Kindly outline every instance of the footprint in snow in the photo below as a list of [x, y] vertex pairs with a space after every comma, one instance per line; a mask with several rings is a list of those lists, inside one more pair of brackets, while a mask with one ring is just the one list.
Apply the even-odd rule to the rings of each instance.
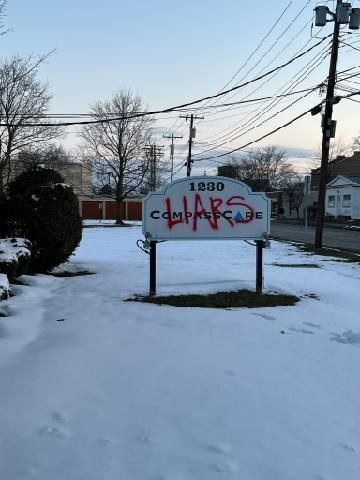
[[259, 313], [252, 313], [252, 315], [258, 316], [265, 319], [266, 320], [268, 320], [273, 321], [277, 319], [271, 315], [267, 314]]
[[138, 444], [139, 443], [143, 445], [148, 445], [152, 443], [151, 438], [146, 435], [141, 435], [137, 437]]
[[339, 343], [348, 344], [359, 345], [360, 343], [360, 332], [355, 332], [354, 333], [352, 329], [345, 331], [340, 335], [335, 333], [331, 339], [333, 341], [335, 341]]
[[310, 322], [302, 322], [303, 324], [313, 328], [321, 329], [321, 326], [317, 324]]
[[107, 446], [105, 445], [113, 445], [117, 443], [116, 441], [110, 438], [106, 437], [100, 437], [99, 436], [98, 441], [101, 445]]
[[289, 330], [297, 333], [308, 334], [314, 334], [314, 332], [310, 330], [302, 328], [300, 329], [294, 327], [290, 327]]
[[59, 412], [53, 412], [51, 416], [57, 422], [63, 424], [67, 424], [68, 422], [68, 417], [66, 414]]
[[237, 468], [237, 466], [232, 462], [226, 462], [222, 463], [219, 463], [211, 465], [211, 469], [219, 473], [231, 473], [236, 472]]
[[344, 449], [352, 453], [355, 453], [356, 451], [356, 450], [353, 446], [343, 443], [341, 443], [340, 446]]
[[223, 444], [211, 444], [213, 445], [208, 445], [207, 448], [210, 452], [218, 454], [227, 454], [231, 452], [232, 450], [231, 446]]
[[65, 438], [69, 435], [64, 430], [60, 429], [61, 428], [47, 426], [40, 429], [38, 433], [39, 433], [39, 435], [51, 438]]

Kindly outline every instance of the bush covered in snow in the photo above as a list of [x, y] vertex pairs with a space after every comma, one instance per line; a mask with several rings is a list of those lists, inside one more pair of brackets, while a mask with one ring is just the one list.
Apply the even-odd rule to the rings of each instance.
[[45, 272], [66, 261], [80, 243], [82, 232], [82, 224], [79, 212], [78, 200], [71, 187], [65, 184], [61, 175], [53, 169], [36, 166], [18, 176], [9, 186], [6, 201], [2, 200], [4, 219], [0, 227], [8, 236], [13, 235], [23, 236], [32, 242], [32, 251], [30, 263], [30, 271], [34, 273]]
[[0, 273], [6, 275], [11, 282], [17, 277], [28, 272], [31, 255], [31, 242], [22, 238], [6, 238], [4, 239], [0, 239]]
[[0, 300], [3, 300], [8, 298], [10, 294], [10, 287], [7, 276], [5, 274], [1, 273], [0, 274]]

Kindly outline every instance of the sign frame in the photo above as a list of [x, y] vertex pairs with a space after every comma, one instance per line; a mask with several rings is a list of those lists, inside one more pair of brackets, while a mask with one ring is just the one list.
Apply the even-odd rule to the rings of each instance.
[[[156, 258], [157, 244], [164, 241], [195, 240], [244, 240], [242, 241], [254, 240], [256, 248], [256, 293], [261, 296], [263, 285], [263, 249], [270, 233], [271, 211], [271, 201], [264, 192], [252, 192], [251, 188], [246, 184], [238, 180], [220, 176], [195, 176], [183, 178], [169, 184], [161, 192], [150, 192], [143, 200], [143, 233], [145, 237], [143, 244], [150, 257], [150, 280], [149, 295], [152, 296], [156, 295]], [[246, 190], [246, 195], [261, 198], [266, 206], [266, 230], [257, 235], [236, 235], [227, 237], [211, 236], [202, 237], [198, 236], [194, 237], [156, 236], [150, 234], [147, 228], [147, 203], [152, 199], [160, 196], [164, 197], [167, 191], [173, 187], [182, 183], [186, 183], [195, 184], [195, 182], [231, 182]], [[248, 223], [251, 222], [242, 216], [242, 221], [236, 221], [233, 217], [226, 218], [224, 213], [218, 210], [220, 203], [216, 208], [212, 208], [213, 222], [216, 214], [228, 221], [229, 224], [234, 223]], [[236, 204], [244, 206], [252, 211], [252, 207], [244, 203]], [[245, 199], [240, 194], [237, 198]], [[226, 205], [235, 205], [228, 202]], [[197, 208], [193, 214], [197, 214]], [[205, 216], [205, 220], [210, 219]], [[229, 222], [230, 218], [234, 222]], [[171, 214], [170, 208], [168, 214]], [[206, 211], [201, 214], [205, 215]]]
[[[203, 240], [264, 240], [270, 232], [271, 210], [271, 201], [264, 192], [253, 192], [247, 184], [238, 180], [221, 176], [193, 176], [183, 178], [175, 181], [168, 185], [163, 190], [156, 192], [150, 192], [143, 200], [143, 226], [142, 231], [146, 238], [156, 241]], [[171, 191], [174, 190], [182, 184], [194, 186], [196, 184], [200, 184], [223, 185], [229, 184], [235, 191], [237, 186], [239, 190], [238, 197], [249, 202], [248, 208], [252, 210], [251, 201], [252, 199], [257, 205], [262, 204], [262, 212], [263, 218], [256, 234], [247, 231], [243, 224], [243, 232], [234, 230], [230, 235], [221, 235], [216, 228], [216, 234], [212, 235], [210, 231], [205, 235], [182, 235], [158, 233], [153, 231], [154, 229], [148, 227], [151, 223], [150, 216], [151, 203], [153, 204], [165, 198], [168, 193], [171, 200]], [[210, 192], [205, 191], [205, 194], [211, 194], [221, 196], [222, 191], [212, 190]], [[234, 224], [239, 223], [247, 224], [250, 220], [235, 221]], [[199, 193], [194, 187], [191, 192]], [[184, 195], [190, 191], [184, 188]], [[234, 220], [231, 216], [227, 221], [232, 221]], [[237, 203], [231, 205], [237, 207]], [[166, 217], [162, 218], [166, 221]], [[158, 217], [157, 220], [162, 220]]]

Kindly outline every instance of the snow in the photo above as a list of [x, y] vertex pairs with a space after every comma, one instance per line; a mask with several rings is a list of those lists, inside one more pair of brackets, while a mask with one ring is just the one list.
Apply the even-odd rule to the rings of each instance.
[[[30, 286], [16, 286], [16, 296], [0, 304], [12, 315], [0, 320], [0, 478], [6, 480], [28, 479], [145, 480], [245, 479], [258, 480], [356, 480], [360, 476], [359, 369], [360, 352], [359, 289], [359, 265], [304, 253], [285, 243], [273, 242], [271, 250], [264, 250], [265, 290], [301, 295], [301, 301], [294, 307], [219, 310], [169, 307], [122, 301], [132, 295], [148, 293], [148, 257], [136, 247], [136, 240], [142, 237], [140, 228], [94, 228], [84, 229], [82, 243], [66, 269], [95, 271], [96, 275], [65, 278], [41, 276], [23, 278]], [[255, 248], [241, 241], [204, 242], [162, 242], [158, 247], [158, 293], [211, 292], [230, 289], [255, 288]], [[276, 263], [318, 264], [321, 268], [280, 268]]]
[[17, 262], [20, 257], [27, 257], [31, 255], [30, 250], [31, 244], [29, 240], [22, 238], [0, 238], [0, 262], [13, 262], [13, 261]]
[[[6, 274], [0, 273], [0, 300], [3, 298], [7, 298], [9, 295], [11, 290], [10, 287], [7, 276]], [[0, 312], [1, 314], [1, 309]]]

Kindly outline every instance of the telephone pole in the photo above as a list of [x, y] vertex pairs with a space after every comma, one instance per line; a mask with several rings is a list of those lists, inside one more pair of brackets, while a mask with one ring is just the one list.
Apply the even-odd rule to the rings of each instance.
[[184, 137], [182, 136], [174, 136], [173, 132], [171, 135], [172, 136], [167, 136], [163, 135], [163, 138], [170, 139], [171, 139], [170, 152], [171, 171], [171, 184], [173, 180], [173, 176], [174, 158], [174, 139], [180, 139]]
[[163, 146], [158, 146], [155, 144], [145, 145], [144, 150], [146, 154], [149, 159], [150, 164], [150, 168], [149, 191], [155, 191], [157, 187], [157, 159], [164, 156], [164, 154], [162, 151]]
[[186, 122], [190, 117], [189, 136], [189, 140], [188, 145], [189, 143], [187, 162], [186, 161], [187, 171], [187, 177], [189, 177], [191, 173], [191, 166], [193, 161], [191, 160], [192, 146], [193, 138], [195, 138], [196, 132], [196, 130], [193, 125], [195, 119], [204, 119], [204, 117], [202, 117], [191, 114], [192, 115], [180, 115], [180, 118], [186, 118]]
[[[328, 173], [328, 168], [330, 145], [330, 139], [335, 137], [336, 122], [332, 120], [333, 106], [340, 100], [334, 96], [336, 81], [336, 75], [338, 55], [340, 25], [350, 23], [350, 29], [359, 29], [359, 19], [360, 9], [356, 8], [351, 8], [351, 3], [343, 3], [342, 0], [336, 0], [336, 12], [331, 12], [327, 6], [316, 6], [315, 11], [316, 15], [315, 26], [325, 26], [328, 21], [334, 21], [334, 27], [330, 62], [324, 113], [322, 119], [322, 149], [320, 173], [318, 197], [317, 218], [315, 236], [315, 248], [322, 248], [322, 243], [325, 209], [325, 204], [326, 188]], [[332, 19], [328, 20], [326, 15], [330, 15]]]

